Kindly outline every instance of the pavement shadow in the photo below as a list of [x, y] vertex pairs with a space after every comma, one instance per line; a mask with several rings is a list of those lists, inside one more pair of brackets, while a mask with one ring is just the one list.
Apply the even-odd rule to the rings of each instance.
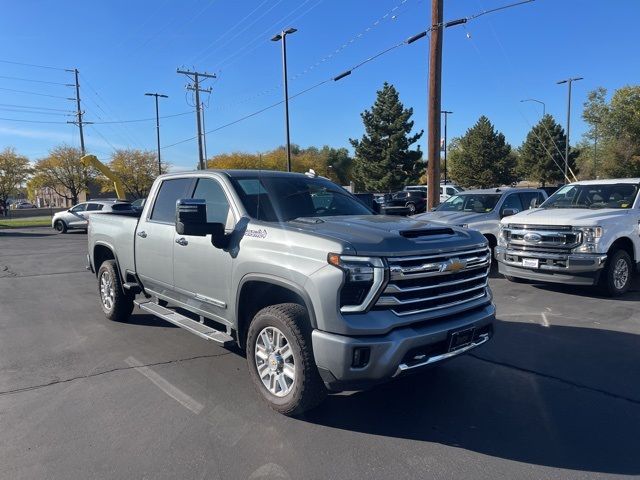
[[126, 320], [121, 323], [132, 325], [155, 327], [174, 328], [180, 328], [175, 325], [151, 314], [137, 313], [138, 314], [133, 314]]
[[[611, 298], [599, 292], [597, 287], [590, 287], [570, 285], [560, 284], [551, 284], [532, 282], [528, 282], [537, 289], [561, 293], [580, 297], [584, 297], [609, 299]], [[629, 301], [636, 302], [640, 301], [640, 276], [636, 275], [636, 276], [630, 290], [626, 294], [616, 298], [616, 301]]]
[[637, 433], [640, 429], [640, 364], [639, 338], [635, 335], [604, 330], [569, 327], [544, 327], [530, 323], [497, 321], [495, 339], [472, 354], [451, 361], [437, 368], [392, 382], [366, 392], [331, 396], [317, 409], [305, 415], [301, 420], [340, 429], [396, 438], [439, 443], [513, 461], [580, 471], [633, 475], [640, 474], [640, 458]]
[[15, 238], [24, 237], [33, 237], [31, 238], [40, 237], [45, 237], [55, 235], [57, 234], [54, 232], [34, 232], [16, 231], [0, 229], [0, 238], [9, 237]]

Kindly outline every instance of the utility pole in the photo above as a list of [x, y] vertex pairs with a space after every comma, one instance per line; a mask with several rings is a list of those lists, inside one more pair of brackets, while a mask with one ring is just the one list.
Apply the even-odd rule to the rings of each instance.
[[428, 164], [427, 168], [428, 184], [427, 200], [428, 204], [427, 209], [431, 210], [439, 204], [440, 168], [440, 142], [441, 88], [443, 13], [443, 0], [432, 0], [431, 13], [431, 26], [428, 92], [428, 115], [427, 158]]
[[76, 97], [69, 100], [75, 100], [77, 109], [76, 111], [77, 121], [69, 121], [66, 123], [74, 124], [78, 125], [79, 129], [81, 152], [82, 156], [86, 155], [83, 130], [83, 124], [89, 124], [93, 122], [83, 122], [83, 112], [81, 109], [80, 88], [79, 83], [79, 72], [77, 68], [72, 70], [68, 69], [65, 71], [74, 73], [75, 79], [75, 85]]
[[594, 179], [598, 179], [597, 172], [597, 151], [598, 129], [598, 122], [594, 122], [594, 156], [593, 163]]
[[201, 102], [202, 125], [203, 134], [203, 142], [204, 156], [207, 161], [208, 161], [207, 149], [206, 136], [205, 114], [204, 107], [204, 102]]
[[151, 96], [155, 97], [156, 126], [157, 136], [157, 149], [158, 171], [159, 176], [162, 174], [161, 159], [160, 135], [159, 112], [158, 98], [168, 98], [168, 96], [163, 94], [155, 93], [145, 93], [145, 96]]
[[454, 112], [450, 111], [440, 111], [442, 112], [440, 113], [444, 115], [444, 182], [446, 185], [447, 181], [447, 146], [448, 148], [447, 139], [447, 122], [448, 114], [452, 114]]
[[572, 83], [583, 79], [583, 77], [570, 77], [570, 78], [556, 82], [560, 84], [568, 83], [568, 92], [567, 115], [566, 142], [565, 151], [565, 169], [564, 173], [565, 177], [565, 181], [569, 181], [568, 172], [568, 164], [570, 141], [570, 127], [571, 105], [571, 101]]
[[209, 74], [205, 72], [199, 72], [177, 69], [177, 73], [185, 75], [194, 83], [187, 85], [187, 89], [195, 91], [196, 116], [198, 149], [199, 157], [199, 166], [198, 168], [202, 170], [206, 168], [203, 153], [201, 111], [200, 92], [211, 93], [211, 88], [204, 89], [200, 87], [200, 77], [207, 78], [217, 78], [215, 74]]
[[286, 149], [287, 167], [287, 171], [291, 172], [290, 130], [289, 125], [289, 104], [288, 87], [287, 64], [286, 41], [286, 35], [294, 33], [298, 30], [294, 28], [289, 28], [271, 38], [271, 41], [281, 41], [282, 45], [282, 54], [283, 76], [284, 94], [285, 116]]

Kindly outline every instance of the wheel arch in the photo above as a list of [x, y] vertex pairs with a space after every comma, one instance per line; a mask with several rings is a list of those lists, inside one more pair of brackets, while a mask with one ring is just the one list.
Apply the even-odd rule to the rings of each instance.
[[252, 319], [258, 311], [265, 307], [281, 303], [298, 303], [307, 309], [308, 319], [313, 329], [317, 326], [315, 314], [309, 295], [299, 286], [283, 278], [267, 275], [248, 274], [240, 282], [236, 299], [236, 320], [237, 340], [240, 347], [244, 348], [248, 327]]
[[111, 260], [115, 260], [117, 269], [121, 282], [124, 283], [125, 281], [117, 256], [114, 250], [110, 245], [101, 242], [94, 244], [93, 253], [93, 266], [97, 276], [100, 267], [104, 261]]
[[616, 251], [621, 249], [627, 252], [631, 258], [632, 262], [637, 264], [638, 260], [636, 257], [634, 245], [633, 241], [627, 237], [620, 237], [614, 241], [608, 251], [608, 255], [612, 254]]

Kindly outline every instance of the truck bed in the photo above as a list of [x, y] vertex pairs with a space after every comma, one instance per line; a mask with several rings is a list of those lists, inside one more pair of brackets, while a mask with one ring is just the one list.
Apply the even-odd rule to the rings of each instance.
[[[88, 244], [90, 249], [92, 245], [104, 245], [108, 247], [113, 251], [117, 253], [119, 266], [123, 272], [127, 270], [134, 272], [135, 270], [134, 249], [135, 235], [141, 211], [137, 212], [124, 211], [122, 212], [113, 212], [90, 216], [88, 232]], [[94, 254], [90, 252], [92, 260]]]

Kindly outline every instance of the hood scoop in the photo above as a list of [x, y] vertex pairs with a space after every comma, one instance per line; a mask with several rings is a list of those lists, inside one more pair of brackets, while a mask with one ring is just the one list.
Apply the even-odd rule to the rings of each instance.
[[436, 228], [418, 229], [399, 231], [399, 234], [404, 237], [412, 239], [415, 238], [427, 237], [441, 235], [453, 235], [454, 233], [453, 229], [446, 227], [441, 228]]

